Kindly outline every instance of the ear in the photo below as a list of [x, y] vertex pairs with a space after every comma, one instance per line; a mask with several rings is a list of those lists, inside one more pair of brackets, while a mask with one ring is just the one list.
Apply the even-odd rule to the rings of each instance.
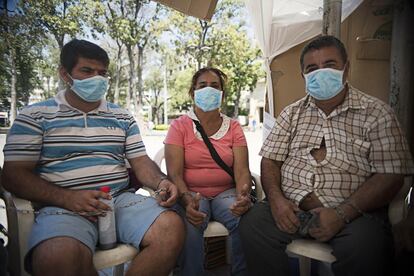
[[343, 83], [345, 83], [347, 81], [349, 72], [350, 64], [348, 60], [345, 64], [344, 69], [343, 79]]
[[73, 82], [72, 81], [68, 75], [69, 75], [69, 74], [63, 66], [60, 66], [59, 69], [59, 74], [60, 78], [64, 81], [64, 83], [69, 85]]

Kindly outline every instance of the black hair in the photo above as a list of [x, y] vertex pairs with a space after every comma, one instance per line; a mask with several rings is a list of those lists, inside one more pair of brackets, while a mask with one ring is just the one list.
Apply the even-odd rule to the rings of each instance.
[[335, 47], [339, 52], [341, 56], [342, 60], [345, 65], [346, 61], [347, 63], [348, 57], [344, 44], [337, 38], [333, 36], [329, 35], [324, 35], [316, 38], [309, 42], [303, 49], [301, 53], [300, 60], [300, 64], [302, 72], [304, 68], [304, 61], [303, 61], [305, 54], [313, 50], [318, 50], [322, 48], [329, 47]]
[[107, 52], [99, 46], [95, 44], [85, 40], [74, 39], [69, 42], [63, 46], [60, 55], [60, 64], [67, 72], [71, 73], [73, 68], [74, 68], [78, 61], [79, 57], [81, 57], [96, 60], [102, 62], [105, 66], [109, 66], [109, 58]]
[[211, 72], [218, 76], [220, 81], [221, 88], [223, 92], [223, 96], [225, 93], [225, 83], [227, 80], [227, 76], [225, 73], [218, 69], [213, 67], [205, 67], [200, 69], [193, 75], [191, 83], [191, 86], [189, 90], [189, 94], [191, 97], [193, 96], [196, 85], [198, 79], [203, 73], [207, 72]]

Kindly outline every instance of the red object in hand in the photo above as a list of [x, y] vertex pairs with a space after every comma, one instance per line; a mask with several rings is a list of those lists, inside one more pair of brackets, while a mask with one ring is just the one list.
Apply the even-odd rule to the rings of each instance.
[[100, 187], [100, 191], [107, 193], [109, 193], [111, 190], [112, 189], [108, 186], [102, 186], [104, 187]]

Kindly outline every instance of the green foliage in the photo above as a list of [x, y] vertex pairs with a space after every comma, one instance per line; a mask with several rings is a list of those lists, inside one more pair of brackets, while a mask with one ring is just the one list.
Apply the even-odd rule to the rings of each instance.
[[[260, 52], [257, 47], [252, 46], [252, 43], [246, 33], [244, 19], [246, 15], [242, 7], [243, 2], [239, 0], [224, 0], [219, 2], [216, 12], [211, 22], [204, 22], [181, 14], [173, 11], [170, 19], [173, 24], [169, 31], [173, 34], [171, 43], [175, 46], [175, 50], [176, 54], [187, 58], [187, 63], [190, 68], [184, 73], [188, 81], [185, 86], [182, 78], [173, 84], [174, 89], [172, 96], [171, 103], [174, 108], [179, 108], [186, 107], [191, 102], [184, 91], [188, 91], [191, 78], [187, 72], [194, 72], [201, 67], [206, 66], [213, 66], [221, 69], [228, 75], [229, 79], [225, 89], [225, 99], [223, 110], [228, 115], [234, 117], [238, 116], [238, 108], [242, 91], [246, 90], [252, 92], [259, 77], [264, 75], [260, 67], [261, 65], [258, 60]], [[181, 76], [181, 71], [176, 75], [176, 79]]]
[[[9, 11], [6, 15], [4, 10], [0, 17], [0, 35], [3, 39], [0, 40], [0, 55], [1, 59], [0, 66], [0, 93], [1, 109], [5, 110], [9, 110], [11, 106], [11, 93], [12, 89], [16, 91], [16, 101], [12, 104], [18, 108], [27, 104], [31, 91], [36, 87], [39, 82], [36, 72], [36, 62], [40, 59], [42, 46], [41, 42], [44, 36], [39, 27], [33, 23], [33, 16], [27, 8], [27, 6], [23, 6], [13, 11]], [[12, 88], [12, 76], [16, 78], [16, 82]]]
[[158, 124], [160, 125], [155, 125], [154, 130], [168, 130], [169, 126], [170, 125], [164, 124]]
[[[125, 105], [134, 93], [139, 93], [133, 100], [150, 106], [151, 118], [157, 118], [162, 122], [164, 73], [167, 69], [168, 105], [168, 113], [182, 114], [192, 106], [192, 100], [188, 94], [191, 78], [196, 70], [204, 66], [214, 66], [223, 70], [230, 77], [225, 89], [224, 111], [232, 117], [246, 110], [239, 111], [240, 96], [242, 91], [252, 91], [259, 77], [263, 76], [258, 60], [259, 52], [252, 44], [246, 32], [245, 18], [247, 14], [243, 8], [243, 0], [220, 0], [213, 18], [209, 23], [177, 12], [148, 0], [19, 0], [21, 13], [5, 22], [5, 16], [0, 18], [0, 34], [2, 38], [0, 42], [0, 104], [9, 105], [11, 73], [10, 63], [11, 53], [16, 53], [14, 59], [16, 66], [18, 104], [25, 104], [35, 88], [42, 88], [44, 99], [54, 95], [58, 69], [60, 48], [70, 39], [75, 37], [82, 38], [92, 37], [109, 52], [112, 61], [108, 68], [111, 79], [107, 99]], [[45, 83], [51, 83], [50, 87], [45, 87]]]
[[104, 6], [98, 0], [29, 0], [25, 2], [30, 12], [33, 16], [34, 23], [41, 27], [51, 35], [56, 41], [60, 49], [63, 47], [66, 35], [72, 38], [85, 33], [88, 28], [92, 27], [92, 30], [103, 31], [102, 22], [95, 20], [103, 14], [104, 10]]
[[178, 113], [182, 113], [184, 111], [189, 110], [192, 104], [192, 100], [188, 93], [190, 87], [191, 81], [192, 76], [194, 72], [194, 70], [190, 68], [181, 71], [177, 71], [174, 75], [171, 76], [170, 87], [169, 91], [170, 95], [169, 106], [170, 104], [171, 109], [178, 111]]

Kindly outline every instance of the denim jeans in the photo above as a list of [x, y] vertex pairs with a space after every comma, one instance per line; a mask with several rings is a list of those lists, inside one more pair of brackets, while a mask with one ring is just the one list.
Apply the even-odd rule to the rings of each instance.
[[187, 221], [185, 214], [185, 210], [180, 206], [177, 208], [179, 212], [183, 217], [186, 225], [187, 234], [185, 244], [179, 261], [180, 271], [179, 275], [190, 276], [204, 274], [204, 241], [203, 234], [208, 225], [209, 220], [213, 220], [222, 223], [228, 230], [230, 234], [229, 237], [231, 240], [231, 265], [232, 275], [247, 275], [247, 272], [238, 229], [240, 217], [234, 216], [229, 209], [230, 207], [236, 199], [236, 191], [234, 188], [225, 191], [218, 195], [214, 198], [210, 199], [202, 197], [199, 204], [199, 211], [203, 212], [207, 215], [204, 222], [200, 227], [196, 227]]

